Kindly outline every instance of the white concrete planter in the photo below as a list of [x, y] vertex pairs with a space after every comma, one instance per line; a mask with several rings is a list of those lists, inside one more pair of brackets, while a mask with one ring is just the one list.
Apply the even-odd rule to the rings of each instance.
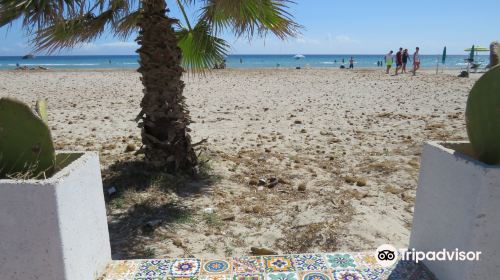
[[111, 253], [98, 155], [94, 153], [82, 153], [81, 156], [50, 178], [43, 180], [0, 180], [0, 279], [19, 280], [57, 280], [61, 279], [90, 280], [101, 274], [111, 259]]
[[464, 142], [444, 143], [429, 142], [424, 145], [417, 193], [413, 224], [409, 248], [414, 248], [419, 251], [437, 251], [445, 249], [453, 252], [457, 248], [462, 251], [481, 251], [480, 261], [423, 261], [439, 280], [476, 279], [500, 279], [500, 167], [484, 164], [466, 155], [470, 153], [470, 144]]

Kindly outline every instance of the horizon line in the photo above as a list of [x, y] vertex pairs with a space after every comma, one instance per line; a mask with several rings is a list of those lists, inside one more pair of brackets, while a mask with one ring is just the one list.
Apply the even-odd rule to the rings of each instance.
[[[36, 57], [53, 57], [76, 56], [132, 56], [138, 56], [138, 54], [75, 54], [53, 55], [48, 55], [33, 55]], [[333, 53], [299, 53], [306, 56], [309, 55], [309, 56], [326, 55], [344, 56], [366, 55], [385, 55], [385, 53], [337, 53], [339, 54]], [[273, 55], [292, 56], [297, 55], [297, 53], [293, 53], [283, 54], [282, 53], [254, 54], [248, 53], [238, 54], [228, 54], [228, 56], [236, 56], [240, 55], [244, 56], [251, 55], [258, 55], [269, 56]], [[20, 55], [1, 55], [0, 53], [0, 57], [22, 57], [30, 54]], [[460, 54], [454, 53], [448, 53], [447, 56], [452, 55], [462, 55], [466, 56], [470, 54], [466, 53]], [[431, 54], [421, 53], [421, 55], [433, 55], [440, 56], [443, 54]], [[490, 55], [488, 54], [477, 54], [480, 55]]]

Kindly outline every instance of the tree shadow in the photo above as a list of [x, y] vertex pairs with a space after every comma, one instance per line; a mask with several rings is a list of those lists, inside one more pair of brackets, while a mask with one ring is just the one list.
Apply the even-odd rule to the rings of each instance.
[[109, 229], [113, 259], [136, 259], [153, 258], [156, 253], [146, 246], [155, 236], [158, 237], [155, 233], [155, 229], [160, 226], [167, 231], [179, 224], [189, 222], [192, 218], [192, 212], [186, 208], [173, 203], [167, 203], [160, 205], [151, 204], [148, 201], [141, 204], [137, 204], [132, 207], [125, 213], [117, 215], [108, 225]]
[[170, 192], [174, 192], [181, 197], [185, 197], [206, 192], [210, 190], [214, 183], [218, 182], [220, 178], [212, 174], [209, 166], [202, 164], [198, 176], [194, 177], [183, 174], [171, 174], [164, 172], [149, 169], [143, 161], [136, 160], [134, 161], [118, 161], [114, 163], [102, 172], [104, 190], [106, 197], [106, 202], [112, 200], [114, 196], [109, 194], [108, 190], [113, 187], [119, 193], [127, 190], [144, 191], [153, 185], [159, 186], [163, 191]]
[[[169, 194], [175, 193], [178, 197], [185, 198], [211, 192], [215, 183], [220, 179], [216, 176], [211, 174], [206, 166], [202, 168], [199, 176], [195, 178], [181, 174], [174, 175], [149, 169], [143, 161], [118, 161], [102, 171], [104, 192], [108, 209], [108, 223], [113, 259], [120, 259], [154, 258], [156, 252], [146, 246], [156, 239], [169, 238], [168, 233], [177, 224], [191, 222], [193, 211], [182, 205], [182, 200], [175, 203], [169, 198]], [[133, 199], [126, 202], [122, 202], [123, 194], [129, 190], [133, 192], [137, 199]], [[119, 203], [125, 203], [119, 207], [116, 207]], [[113, 193], [108, 191], [114, 189]]]

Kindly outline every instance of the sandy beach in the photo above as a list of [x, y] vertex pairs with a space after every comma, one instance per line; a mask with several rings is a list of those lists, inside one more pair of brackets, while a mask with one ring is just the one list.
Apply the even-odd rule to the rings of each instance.
[[[207, 177], [198, 181], [166, 175], [150, 174], [139, 169], [140, 159], [131, 152], [125, 152], [127, 145], [140, 146], [140, 132], [134, 120], [138, 111], [143, 89], [137, 72], [124, 70], [104, 71], [0, 71], [0, 97], [11, 96], [32, 104], [40, 97], [48, 101], [50, 124], [57, 149], [96, 151], [100, 153], [105, 190], [113, 186], [119, 191], [106, 202], [114, 258], [178, 257], [182, 256], [211, 257], [249, 254], [250, 247], [262, 247], [283, 253], [371, 250], [386, 242], [402, 248], [408, 246], [419, 166], [421, 144], [427, 140], [465, 140], [466, 136], [464, 115], [467, 95], [478, 75], [467, 79], [455, 77], [459, 70], [451, 70], [437, 76], [432, 70], [423, 71], [414, 77], [409, 74], [395, 76], [385, 75], [384, 70], [373, 70], [271, 69], [267, 70], [222, 70], [210, 72], [205, 76], [186, 76], [185, 94], [193, 122], [191, 126], [194, 143], [208, 138], [200, 150]], [[278, 182], [273, 187], [259, 186], [261, 180]]]

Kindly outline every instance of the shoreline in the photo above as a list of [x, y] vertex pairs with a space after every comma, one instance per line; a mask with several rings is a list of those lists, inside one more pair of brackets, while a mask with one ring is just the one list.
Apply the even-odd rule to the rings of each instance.
[[[207, 73], [226, 71], [274, 71], [278, 70], [289, 71], [316, 71], [314, 70], [323, 71], [354, 71], [358, 70], [363, 71], [379, 71], [384, 72], [386, 71], [385, 67], [356, 67], [353, 69], [341, 69], [337, 67], [302, 67], [301, 69], [297, 69], [290, 67], [277, 67], [273, 68], [269, 67], [265, 67], [261, 68], [237, 68], [215, 69], [207, 70]], [[137, 68], [50, 68], [46, 69], [29, 69], [25, 70], [9, 69], [0, 69], [0, 73], [4, 73], [8, 72], [17, 73], [42, 72], [137, 72]], [[465, 69], [462, 68], [439, 68], [439, 73], [448, 73], [453, 71], [459, 73]], [[417, 73], [435, 73], [436, 69], [429, 67], [421, 67]], [[390, 69], [390, 73], [394, 73], [395, 69], [394, 67]], [[471, 74], [481, 74], [484, 72], [471, 72]], [[410, 74], [410, 67], [405, 74]]]

